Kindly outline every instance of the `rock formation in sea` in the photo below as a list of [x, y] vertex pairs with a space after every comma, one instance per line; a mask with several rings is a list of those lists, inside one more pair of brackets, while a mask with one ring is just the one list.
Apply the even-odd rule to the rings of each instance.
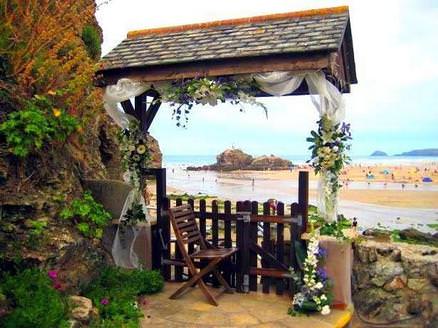
[[272, 155], [265, 155], [257, 157], [254, 157], [242, 151], [241, 149], [228, 149], [217, 156], [217, 162], [214, 164], [197, 167], [188, 167], [187, 170], [215, 170], [219, 171], [248, 170], [280, 170], [289, 169], [292, 165], [291, 161]]

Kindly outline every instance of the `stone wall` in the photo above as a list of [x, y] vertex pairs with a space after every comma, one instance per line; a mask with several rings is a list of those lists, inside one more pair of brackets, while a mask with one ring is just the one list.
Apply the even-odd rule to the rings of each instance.
[[368, 240], [356, 245], [352, 279], [353, 299], [358, 316], [368, 324], [381, 324], [385, 326], [404, 327], [438, 327], [438, 249], [433, 247], [398, 243], [385, 243]]

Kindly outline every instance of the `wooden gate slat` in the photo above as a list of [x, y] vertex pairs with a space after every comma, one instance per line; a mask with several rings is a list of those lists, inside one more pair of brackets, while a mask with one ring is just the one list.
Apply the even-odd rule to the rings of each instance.
[[[179, 281], [178, 282], [183, 280], [183, 273], [184, 267], [182, 266], [174, 266], [174, 277], [175, 281]], [[179, 261], [183, 261], [183, 258], [178, 246], [176, 242], [174, 245], [175, 249], [175, 260]], [[176, 206], [178, 206], [182, 205], [182, 200], [181, 198], [177, 198], [176, 201]]]
[[212, 205], [212, 243], [214, 247], [217, 247], [218, 245], [219, 228], [218, 223], [218, 204], [216, 200], [213, 200]]
[[[271, 253], [270, 247], [271, 243], [270, 224], [269, 222], [264, 222], [263, 225], [263, 237], [262, 246], [263, 250], [267, 253]], [[263, 293], [269, 293], [270, 288], [271, 278], [265, 275], [262, 279], [262, 289]], [[270, 205], [268, 202], [264, 202], [266, 203], [263, 203], [263, 214], [266, 215], [270, 215]], [[269, 268], [270, 266], [268, 261], [266, 261], [266, 257], [262, 257], [262, 262], [261, 260], [262, 268]]]
[[[239, 250], [236, 260], [236, 265], [238, 269], [236, 273], [236, 290], [239, 292], [243, 292], [243, 275], [242, 271], [243, 263], [242, 259], [243, 259], [244, 248], [243, 241], [243, 221], [241, 220], [237, 220], [236, 223], [236, 241], [237, 247]], [[236, 211], [239, 212], [243, 211], [243, 202], [238, 201], [236, 204]]]
[[[231, 202], [229, 201], [225, 201], [224, 204], [224, 212], [225, 216], [224, 227], [224, 248], [228, 248], [232, 247], [232, 236], [231, 232], [232, 228], [231, 219]], [[231, 285], [229, 286], [235, 287], [235, 283], [234, 279], [235, 275], [234, 273], [232, 274], [230, 261], [233, 259], [229, 259], [231, 260], [225, 262], [224, 271], [224, 279]]]
[[200, 231], [204, 238], [206, 238], [206, 203], [205, 199], [201, 199], [199, 203], [200, 210], [199, 217], [199, 225]]
[[[284, 262], [284, 224], [278, 223], [280, 224], [277, 224], [276, 234], [277, 232], [276, 241], [276, 257], [279, 262]], [[276, 279], [276, 292], [278, 295], [282, 295], [284, 291], [284, 280], [283, 278], [280, 278]], [[277, 205], [277, 215], [282, 216], [284, 216], [284, 203], [280, 202]]]
[[[256, 222], [251, 222], [250, 225], [250, 243], [255, 244], [257, 244], [258, 234], [258, 223]], [[252, 274], [254, 275], [250, 275], [249, 286], [250, 291], [257, 291], [257, 278], [258, 278], [256, 274]], [[250, 254], [250, 266], [252, 267], [256, 267], [258, 266], [258, 262], [257, 255], [255, 252], [251, 251]], [[251, 214], [254, 215], [258, 215], [258, 202], [254, 200], [251, 204]]]

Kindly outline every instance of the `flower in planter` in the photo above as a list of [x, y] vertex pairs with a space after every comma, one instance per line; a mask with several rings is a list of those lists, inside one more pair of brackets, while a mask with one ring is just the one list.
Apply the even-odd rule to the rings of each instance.
[[294, 316], [314, 312], [319, 312], [324, 315], [330, 314], [331, 292], [330, 282], [327, 278], [325, 270], [319, 267], [320, 262], [323, 258], [321, 255], [325, 253], [319, 246], [318, 236], [315, 234], [310, 237], [307, 247], [307, 256], [304, 262], [304, 271], [303, 282], [300, 286], [300, 291], [296, 293], [293, 299], [291, 308], [289, 310], [289, 314]]

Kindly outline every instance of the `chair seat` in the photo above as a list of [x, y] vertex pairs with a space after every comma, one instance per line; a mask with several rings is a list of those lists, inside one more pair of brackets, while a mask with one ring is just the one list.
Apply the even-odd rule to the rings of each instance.
[[202, 259], [221, 258], [225, 258], [232, 255], [233, 254], [239, 250], [236, 248], [222, 248], [218, 249], [202, 249], [197, 251], [190, 255], [190, 257], [195, 259], [197, 258]]

